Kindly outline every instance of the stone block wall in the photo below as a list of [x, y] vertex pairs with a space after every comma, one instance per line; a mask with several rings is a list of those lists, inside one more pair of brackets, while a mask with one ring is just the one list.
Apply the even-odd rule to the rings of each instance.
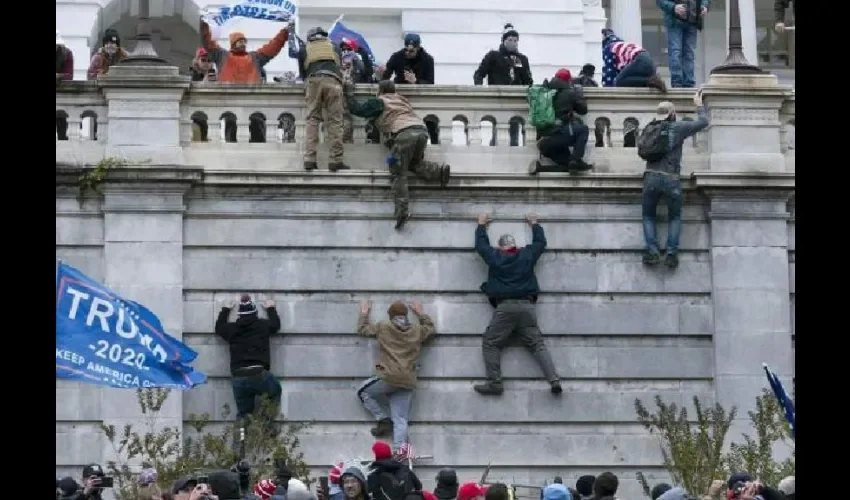
[[[124, 293], [137, 293], [130, 283], [158, 283], [175, 292], [134, 297], [164, 316], [170, 330], [200, 353], [196, 367], [210, 375], [209, 383], [175, 398], [167, 416], [177, 422], [192, 413], [219, 414], [223, 404], [232, 404], [226, 344], [212, 333], [219, 306], [246, 291], [257, 300], [275, 299], [282, 317], [282, 334], [273, 341], [273, 370], [283, 383], [282, 413], [290, 420], [313, 422], [302, 438], [306, 458], [318, 474], [339, 457], [369, 453], [371, 421], [354, 394], [358, 383], [373, 372], [375, 343], [354, 335], [359, 300], [373, 300], [373, 320], [381, 320], [393, 299], [419, 300], [435, 318], [439, 335], [424, 351], [411, 425], [411, 439], [420, 453], [434, 455], [434, 460], [416, 467], [429, 485], [439, 467], [453, 465], [465, 479], [478, 478], [489, 461], [493, 464], [491, 479], [537, 485], [559, 473], [569, 482], [583, 474], [612, 470], [622, 478], [624, 499], [640, 495], [634, 472], [642, 471], [654, 482], [666, 477], [660, 466], [658, 442], [635, 423], [634, 398], [649, 402], [656, 395], [685, 406], [695, 394], [707, 402], [716, 399], [715, 371], [718, 363], [716, 324], [726, 324], [712, 296], [719, 276], [731, 280], [757, 280], [756, 276], [723, 259], [715, 243], [719, 233], [730, 239], [739, 233], [713, 230], [709, 198], [689, 185], [684, 218], [680, 269], [647, 269], [640, 263], [642, 243], [639, 191], [574, 191], [557, 202], [527, 184], [492, 190], [412, 188], [414, 220], [401, 232], [393, 230], [385, 188], [337, 190], [333, 196], [309, 186], [211, 187], [198, 182], [179, 194], [154, 196], [155, 184], [106, 188], [106, 198], [79, 205], [72, 193], [57, 193], [57, 256]], [[479, 341], [492, 311], [477, 287], [486, 277], [486, 267], [472, 250], [476, 213], [492, 212], [491, 240], [508, 231], [527, 244], [531, 234], [521, 216], [530, 210], [541, 214], [549, 245], [537, 268], [543, 293], [538, 306], [541, 326], [565, 383], [564, 397], [554, 399], [530, 355], [518, 345], [505, 349], [503, 367], [507, 390], [502, 398], [481, 398], [471, 388], [484, 375]], [[100, 389], [57, 381], [57, 469], [78, 474], [80, 465], [110, 456], [110, 448], [96, 428], [99, 421], [122, 421], [133, 408], [131, 391]], [[783, 234], [787, 253], [789, 230], [756, 222], [748, 234]], [[167, 283], [178, 272], [179, 284]]]

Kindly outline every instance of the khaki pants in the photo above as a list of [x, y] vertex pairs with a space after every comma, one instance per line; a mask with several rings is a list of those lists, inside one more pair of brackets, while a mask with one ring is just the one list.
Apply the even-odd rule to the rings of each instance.
[[443, 166], [438, 163], [424, 160], [424, 153], [428, 143], [429, 137], [427, 129], [423, 127], [412, 127], [401, 131], [394, 139], [391, 154], [397, 160], [396, 164], [390, 167], [390, 172], [393, 177], [392, 190], [395, 207], [395, 217], [407, 214], [409, 201], [408, 190], [408, 173], [411, 172], [421, 179], [429, 181], [440, 181]]
[[304, 162], [316, 162], [316, 150], [318, 142], [319, 125], [324, 115], [327, 131], [327, 137], [329, 145], [329, 155], [330, 163], [343, 163], [343, 117], [344, 113], [343, 104], [343, 87], [339, 80], [331, 76], [312, 76], [307, 78], [306, 87], [306, 94], [307, 114], [304, 153]]
[[349, 144], [353, 143], [353, 124], [352, 117], [349, 111], [347, 101], [344, 97], [343, 99], [343, 108], [344, 112], [343, 117], [343, 142]]

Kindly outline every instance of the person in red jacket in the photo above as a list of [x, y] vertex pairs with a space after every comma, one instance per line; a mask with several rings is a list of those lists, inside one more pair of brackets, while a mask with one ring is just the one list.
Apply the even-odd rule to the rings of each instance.
[[262, 69], [269, 61], [278, 55], [283, 48], [289, 36], [288, 28], [281, 29], [275, 37], [256, 51], [246, 51], [247, 40], [244, 33], [236, 31], [230, 33], [229, 38], [230, 50], [223, 49], [212, 37], [208, 24], [202, 20], [201, 25], [202, 43], [212, 61], [216, 65], [218, 72], [218, 81], [224, 83], [256, 84], [262, 82]]

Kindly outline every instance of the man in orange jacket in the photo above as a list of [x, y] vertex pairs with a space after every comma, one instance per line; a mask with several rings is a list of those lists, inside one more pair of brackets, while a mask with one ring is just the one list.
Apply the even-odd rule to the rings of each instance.
[[288, 39], [289, 33], [287, 28], [281, 29], [275, 37], [256, 51], [246, 51], [247, 40], [243, 32], [231, 32], [229, 36], [230, 50], [223, 49], [212, 38], [209, 25], [201, 19], [201, 30], [203, 46], [208, 52], [209, 57], [216, 65], [218, 72], [218, 81], [224, 83], [230, 83], [253, 84], [262, 82], [261, 72], [263, 67], [281, 51]]

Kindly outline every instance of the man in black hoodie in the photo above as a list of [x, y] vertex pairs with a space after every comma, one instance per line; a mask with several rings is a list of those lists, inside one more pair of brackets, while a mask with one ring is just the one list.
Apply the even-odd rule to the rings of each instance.
[[434, 496], [439, 500], [455, 500], [457, 496], [459, 485], [456, 470], [447, 468], [439, 471], [436, 477], [436, 486], [433, 492]]
[[619, 484], [618, 476], [610, 472], [604, 472], [596, 477], [593, 487], [593, 495], [592, 500], [615, 500]]
[[434, 59], [421, 45], [421, 37], [415, 33], [408, 33], [404, 38], [404, 48], [392, 54], [386, 64], [381, 80], [393, 79], [396, 84], [434, 84]]
[[268, 300], [263, 303], [269, 319], [259, 319], [257, 307], [248, 294], [241, 296], [237, 312], [238, 320], [233, 323], [228, 323], [228, 317], [235, 303], [222, 308], [215, 325], [215, 333], [229, 343], [233, 393], [237, 410], [237, 418], [241, 419], [255, 411], [255, 397], [263, 395], [268, 396], [276, 405], [280, 405], [282, 390], [280, 383], [270, 371], [270, 337], [280, 331], [281, 323], [273, 300]]
[[408, 466], [393, 458], [392, 450], [389, 444], [383, 441], [376, 441], [372, 448], [375, 458], [370, 467], [370, 473], [367, 478], [367, 489], [371, 500], [397, 500], [406, 498], [409, 493], [422, 490], [422, 485], [420, 480]]
[[540, 172], [562, 172], [567, 171], [572, 175], [591, 169], [592, 165], [587, 164], [583, 159], [590, 131], [578, 115], [586, 115], [588, 110], [586, 100], [580, 87], [573, 86], [571, 82], [571, 72], [563, 67], [556, 74], [552, 80], [544, 83], [548, 88], [557, 90], [552, 100], [556, 119], [555, 125], [544, 129], [538, 129], [538, 140], [537, 145], [541, 155], [553, 161], [556, 165], [544, 165], [539, 161], [532, 162], [529, 167], [529, 175], [535, 175]]
[[528, 86], [534, 84], [528, 60], [526, 56], [518, 51], [518, 45], [519, 35], [512, 24], [505, 24], [502, 36], [502, 42], [498, 49], [489, 51], [484, 57], [480, 65], [473, 75], [474, 85], [482, 85], [485, 75], [488, 80], [488, 85], [519, 85]]
[[546, 246], [545, 234], [536, 214], [527, 214], [527, 221], [532, 230], [532, 243], [523, 248], [518, 248], [512, 235], [505, 234], [498, 239], [498, 248], [491, 247], [487, 231], [490, 220], [489, 215], [483, 214], [478, 216], [478, 225], [475, 232], [475, 250], [489, 267], [488, 280], [480, 287], [495, 310], [483, 336], [482, 349], [487, 380], [484, 384], [475, 385], [474, 390], [480, 394], [498, 396], [504, 392], [501, 374], [501, 351], [516, 331], [522, 342], [536, 359], [550, 384], [551, 392], [556, 395], [562, 394], [562, 387], [551, 356], [538, 325], [535, 307], [539, 288], [534, 269]]

